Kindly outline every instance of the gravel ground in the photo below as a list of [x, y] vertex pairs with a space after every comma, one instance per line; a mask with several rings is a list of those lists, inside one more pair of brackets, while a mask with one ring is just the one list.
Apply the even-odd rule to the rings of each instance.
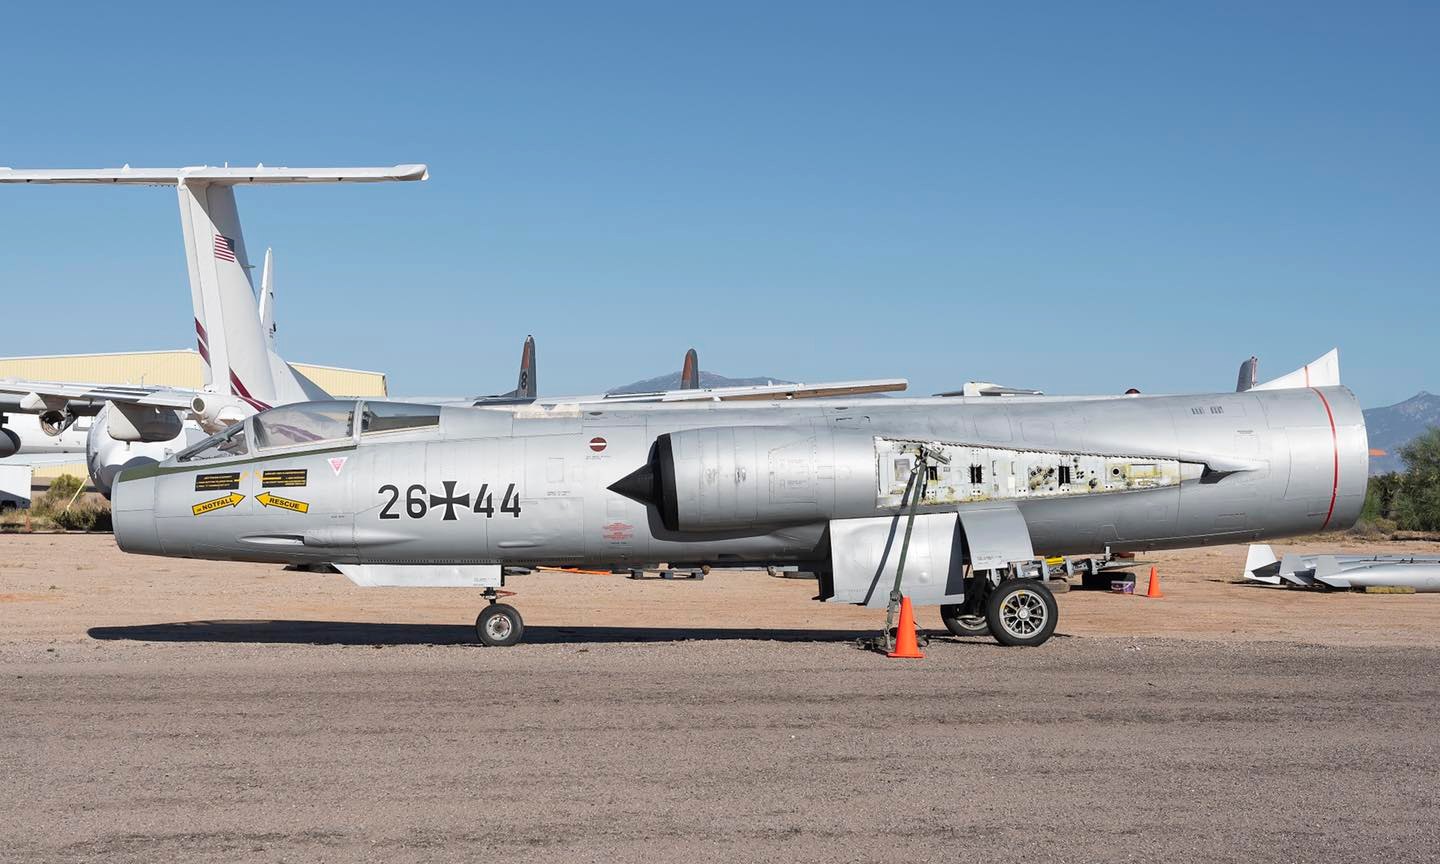
[[671, 861], [967, 861], [1417, 861], [1437, 858], [1439, 650], [1319, 645], [1063, 636], [1038, 649], [1000, 649], [987, 641], [935, 640], [924, 661], [893, 661], [849, 647], [837, 633], [817, 642], [724, 638], [632, 643], [554, 627], [542, 642], [501, 651], [457, 644], [455, 628], [418, 625], [379, 640], [360, 623], [349, 645], [310, 645], [302, 623], [226, 627], [102, 628], [83, 641], [1, 643], [0, 858], [6, 861]]

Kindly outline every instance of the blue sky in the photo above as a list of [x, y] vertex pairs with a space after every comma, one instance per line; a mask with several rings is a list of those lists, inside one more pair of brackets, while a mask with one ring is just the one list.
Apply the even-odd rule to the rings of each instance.
[[[618, 3], [366, 6], [361, 4], [46, 6], [7, 9], [0, 164], [21, 167], [211, 164], [347, 165], [428, 162], [428, 184], [242, 189], [239, 201], [251, 252], [276, 247], [282, 353], [290, 359], [388, 371], [393, 393], [490, 392], [510, 388], [523, 335], [537, 335], [542, 392], [591, 391], [669, 371], [694, 344], [707, 370], [812, 380], [904, 375], [924, 394], [977, 378], [1062, 392], [1229, 390], [1241, 358], [1260, 354], [1262, 377], [1278, 375], [1338, 344], [1345, 380], [1369, 407], [1440, 387], [1436, 332], [1440, 309], [1440, 5], [1385, 4]], [[5, 356], [189, 346], [191, 315], [174, 194], [160, 188], [0, 187], [0, 304]]]

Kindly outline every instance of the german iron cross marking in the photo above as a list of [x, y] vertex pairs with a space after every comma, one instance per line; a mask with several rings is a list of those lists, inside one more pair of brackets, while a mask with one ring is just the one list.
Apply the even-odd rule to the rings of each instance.
[[470, 504], [470, 497], [469, 493], [457, 497], [454, 492], [458, 481], [444, 480], [443, 484], [445, 492], [445, 497], [430, 495], [430, 506], [433, 508], [444, 505], [445, 511], [442, 521], [455, 521], [457, 518], [455, 514], [455, 506], [459, 506], [468, 508]]

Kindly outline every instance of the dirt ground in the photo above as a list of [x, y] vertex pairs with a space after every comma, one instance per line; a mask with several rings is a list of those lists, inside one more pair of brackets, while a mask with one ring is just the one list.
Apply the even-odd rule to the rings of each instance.
[[[109, 537], [0, 535], [0, 861], [673, 861], [1420, 861], [1440, 859], [1434, 715], [1440, 688], [1440, 595], [1325, 595], [1236, 585], [1243, 547], [1155, 554], [1165, 598], [1153, 600], [1077, 590], [1061, 595], [1061, 634], [1039, 649], [1003, 649], [986, 639], [932, 639], [923, 661], [893, 661], [853, 648], [850, 638], [875, 630], [884, 613], [813, 603], [814, 582], [717, 571], [701, 583], [542, 573], [513, 580], [529, 641], [509, 650], [474, 646], [471, 622], [480, 600], [472, 591], [356, 589], [340, 576], [121, 555]], [[1336, 544], [1326, 548], [1435, 552], [1434, 544]]]
[[[299, 642], [413, 642], [404, 629], [418, 627], [442, 642], [467, 641], [483, 599], [468, 589], [360, 589], [341, 576], [286, 571], [276, 566], [141, 557], [122, 554], [108, 535], [0, 535], [0, 643], [113, 638], [112, 628], [185, 624], [188, 633], [201, 628], [250, 631], [257, 641], [283, 641], [284, 631], [294, 631]], [[1440, 595], [1325, 594], [1239, 584], [1246, 546], [1223, 547], [1144, 554], [1133, 570], [1144, 584], [1151, 563], [1157, 568], [1165, 597], [1160, 600], [1076, 590], [1060, 596], [1061, 616], [1058, 632], [1064, 635], [1296, 641], [1327, 645], [1440, 647]], [[852, 631], [877, 630], [884, 616], [876, 611], [814, 602], [815, 581], [777, 578], [755, 571], [716, 571], [703, 581], [646, 579], [545, 572], [511, 578], [512, 602], [525, 616], [528, 642], [567, 641], [565, 633], [603, 635], [605, 641], [685, 639], [697, 630], [750, 631], [753, 638], [785, 639], [841, 636]], [[1299, 551], [1327, 550], [1385, 554], [1440, 553], [1440, 544], [1339, 540], [1321, 545], [1293, 547]], [[943, 629], [935, 609], [920, 609], [921, 626]], [[164, 638], [164, 631], [151, 629], [146, 638]]]

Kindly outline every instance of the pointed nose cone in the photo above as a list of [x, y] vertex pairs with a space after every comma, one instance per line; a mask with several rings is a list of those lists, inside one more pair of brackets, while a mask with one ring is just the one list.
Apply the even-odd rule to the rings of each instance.
[[647, 463], [609, 486], [608, 489], [647, 506], [656, 503], [658, 497], [657, 492], [656, 476], [651, 463]]

